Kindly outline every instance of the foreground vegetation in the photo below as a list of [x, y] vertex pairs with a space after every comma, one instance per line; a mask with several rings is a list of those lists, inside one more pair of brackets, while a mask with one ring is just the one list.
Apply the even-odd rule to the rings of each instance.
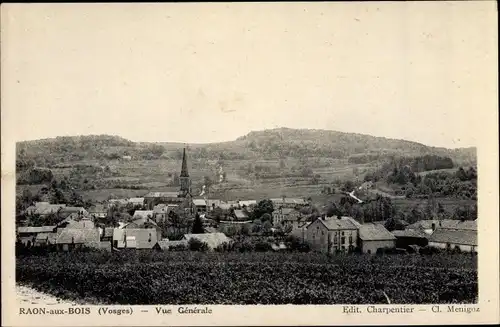
[[472, 303], [477, 301], [478, 288], [477, 275], [477, 257], [469, 254], [436, 254], [432, 255], [402, 254], [368, 256], [355, 254], [336, 256], [327, 256], [319, 253], [231, 252], [227, 253], [186, 251], [178, 252], [138, 252], [117, 253], [95, 252], [48, 253], [34, 255], [18, 255], [16, 261], [16, 280], [21, 283], [28, 283], [39, 290], [67, 299], [85, 299], [94, 303], [111, 304], [376, 304], [387, 303], [386, 295], [392, 303], [405, 304], [456, 303]]

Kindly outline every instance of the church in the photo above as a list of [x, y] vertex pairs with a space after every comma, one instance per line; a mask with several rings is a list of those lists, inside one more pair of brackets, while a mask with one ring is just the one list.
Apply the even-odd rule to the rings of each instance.
[[181, 170], [179, 178], [180, 188], [178, 192], [173, 191], [167, 192], [150, 192], [144, 196], [144, 200], [145, 204], [149, 210], [153, 210], [154, 206], [161, 204], [182, 205], [192, 207], [191, 179], [189, 175], [187, 161], [186, 150], [184, 147], [183, 152]]

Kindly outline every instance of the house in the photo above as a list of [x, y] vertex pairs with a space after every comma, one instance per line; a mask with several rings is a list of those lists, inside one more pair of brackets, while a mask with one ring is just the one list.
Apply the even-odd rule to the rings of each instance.
[[330, 219], [321, 218], [316, 220], [307, 226], [306, 233], [306, 241], [310, 244], [312, 249], [323, 252], [334, 253], [338, 251], [345, 252], [349, 250], [353, 250], [356, 244], [358, 233], [358, 228], [351, 220], [346, 217], [334, 217]]
[[477, 231], [469, 229], [453, 229], [437, 228], [432, 234], [429, 238], [429, 246], [444, 249], [448, 249], [452, 250], [456, 248], [463, 252], [478, 252]]
[[240, 208], [247, 207], [247, 208], [258, 205], [257, 204], [257, 200], [240, 200], [237, 202]]
[[232, 235], [236, 233], [239, 233], [245, 228], [250, 231], [252, 222], [251, 220], [243, 221], [228, 221], [224, 220], [219, 222], [218, 227], [219, 232], [222, 232], [227, 234]]
[[363, 253], [376, 253], [377, 249], [391, 248], [395, 248], [396, 242], [396, 237], [383, 226], [383, 225], [371, 223], [363, 224], [359, 227], [359, 246]]
[[396, 248], [407, 248], [411, 245], [416, 245], [422, 247], [428, 246], [428, 239], [429, 235], [422, 230], [418, 229], [408, 229], [404, 230], [395, 230], [391, 232], [396, 238]]
[[239, 210], [234, 210], [233, 215], [233, 219], [237, 221], [248, 221], [249, 219], [248, 213], [244, 210], [243, 210], [237, 209]]
[[152, 210], [136, 210], [133, 215], [134, 220], [135, 219], [139, 219], [140, 218], [145, 219], [147, 218], [152, 219], [154, 214], [154, 211]]
[[128, 200], [126, 199], [110, 199], [108, 201], [111, 207], [112, 206], [126, 206], [128, 202]]
[[156, 238], [160, 241], [162, 237], [162, 231], [155, 221], [148, 217], [150, 215], [146, 213], [146, 217], [138, 215], [138, 216], [134, 215], [134, 220], [124, 225], [119, 227], [119, 229], [155, 229], [156, 233]]
[[58, 228], [82, 229], [91, 229], [95, 228], [95, 225], [93, 221], [88, 217], [79, 218], [78, 214], [74, 213], [73, 213], [57, 225]]
[[201, 214], [202, 213], [206, 213], [208, 210], [207, 204], [206, 200], [202, 199], [192, 199], [194, 207], [195, 205], [196, 211], [197, 212]]
[[48, 215], [57, 213], [61, 208], [66, 207], [66, 204], [51, 204], [48, 202], [35, 202], [34, 205], [30, 206], [25, 210], [25, 214], [28, 216], [35, 215], [44, 216], [48, 216]]
[[307, 227], [312, 223], [308, 221], [300, 221], [298, 227], [296, 228], [292, 228], [292, 230], [290, 234], [294, 236], [299, 238], [302, 242], [305, 242], [306, 240], [306, 235]]
[[213, 211], [215, 208], [219, 206], [219, 205], [222, 201], [218, 199], [206, 199], [207, 208], [209, 211]]
[[255, 200], [241, 200], [237, 202], [238, 206], [238, 208], [243, 209], [245, 209], [248, 213], [253, 212], [254, 209], [257, 204], [257, 201]]
[[65, 206], [67, 207], [62, 207], [57, 213], [59, 218], [61, 219], [65, 219], [69, 216], [73, 214], [77, 216], [78, 217], [84, 217], [89, 216], [88, 212], [85, 208], [81, 207], [71, 207]]
[[139, 197], [135, 197], [133, 198], [129, 198], [127, 202], [130, 204], [132, 204], [134, 206], [143, 206], [145, 202], [145, 198]]
[[157, 245], [158, 241], [157, 233], [154, 228], [134, 228], [126, 229], [115, 228], [113, 231], [113, 247], [119, 249], [127, 248], [142, 249], [153, 249]]
[[36, 235], [34, 246], [38, 247], [42, 247], [55, 246], [56, 244], [57, 239], [58, 235], [56, 232], [43, 232]]
[[41, 233], [51, 233], [55, 231], [56, 230], [56, 226], [42, 226], [40, 227], [18, 227], [17, 232], [17, 237], [18, 241], [22, 243], [25, 246], [29, 247], [34, 246], [37, 235]]
[[221, 202], [221, 203], [218, 204], [217, 208], [219, 208], [225, 212], [229, 212], [230, 210], [235, 208], [235, 205], [233, 204]]
[[293, 225], [294, 228], [298, 228], [298, 223], [303, 217], [303, 215], [298, 211], [293, 208], [280, 208], [278, 209], [273, 211], [272, 215], [273, 219], [273, 224], [274, 226], [278, 226]]
[[85, 247], [90, 247], [99, 248], [100, 244], [99, 233], [98, 229], [74, 229], [64, 228], [58, 234], [56, 242], [57, 248], [60, 251], [69, 251], [80, 248]]
[[280, 198], [273, 198], [269, 199], [272, 201], [275, 210], [281, 208], [279, 207], [286, 208], [294, 208], [303, 207], [309, 204], [308, 203], [307, 201], [301, 198], [291, 198], [284, 197]]
[[185, 234], [183, 238], [183, 239], [189, 243], [190, 239], [195, 239], [205, 243], [208, 245], [209, 250], [212, 250], [225, 243], [229, 244], [229, 243], [233, 241], [223, 233], [218, 232], [220, 233], [216, 233], [194, 234]]
[[182, 203], [184, 199], [183, 198], [179, 196], [179, 192], [150, 192], [144, 196], [144, 203], [149, 210], [152, 210], [155, 205], [163, 203], [164, 204], [180, 204]]
[[153, 220], [157, 223], [166, 221], [170, 212], [170, 211], [174, 210], [179, 206], [177, 205], [157, 204], [159, 205], [154, 206], [153, 211]]
[[90, 207], [88, 211], [91, 217], [95, 219], [102, 219], [107, 217], [107, 210], [105, 206], [101, 204], [97, 204]]
[[102, 241], [106, 241], [111, 242], [113, 238], [113, 232], [114, 228], [112, 227], [107, 227], [102, 231], [101, 240]]

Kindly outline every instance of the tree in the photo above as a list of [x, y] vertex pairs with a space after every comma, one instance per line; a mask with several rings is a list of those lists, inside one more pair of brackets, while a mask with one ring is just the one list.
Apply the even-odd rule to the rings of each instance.
[[270, 221], [265, 221], [262, 226], [263, 232], [265, 233], [269, 233], [271, 232], [272, 224]]
[[333, 202], [329, 204], [327, 208], [326, 213], [328, 217], [337, 216], [342, 216], [343, 213], [342, 212], [334, 202]]
[[195, 234], [203, 234], [204, 232], [203, 224], [201, 218], [197, 212], [192, 228], [192, 233]]
[[253, 213], [253, 219], [259, 219], [266, 213], [270, 214], [271, 215], [274, 210], [274, 206], [272, 201], [269, 199], [264, 199], [260, 201], [259, 201], [255, 207]]
[[396, 229], [396, 222], [394, 218], [390, 218], [385, 222], [384, 226], [388, 231], [392, 231]]
[[352, 191], [354, 189], [354, 185], [352, 181], [348, 180], [349, 181], [346, 181], [342, 187], [342, 190], [348, 192]]
[[205, 175], [204, 178], [204, 182], [203, 182], [207, 190], [213, 185], [213, 182], [210, 177]]
[[223, 216], [223, 212], [221, 208], [220, 207], [216, 207], [212, 212], [212, 217], [219, 223]]
[[70, 197], [69, 204], [73, 206], [79, 207], [83, 207], [84, 203], [81, 195], [80, 195], [74, 191], [73, 191]]
[[272, 217], [271, 214], [270, 214], [266, 212], [266, 213], [263, 214], [260, 218], [261, 221], [264, 222], [269, 222], [267, 221], [271, 222], [272, 221]]

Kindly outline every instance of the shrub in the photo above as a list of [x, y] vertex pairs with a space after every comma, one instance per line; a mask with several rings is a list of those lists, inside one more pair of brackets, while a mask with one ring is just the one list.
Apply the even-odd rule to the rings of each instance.
[[245, 239], [241, 241], [239, 241], [234, 243], [234, 248], [236, 251], [243, 252], [250, 252], [255, 250], [254, 244], [253, 244], [249, 241]]
[[420, 248], [419, 253], [423, 255], [429, 255], [440, 254], [442, 251], [442, 249], [437, 248], [429, 246], [425, 246], [425, 247]]
[[260, 241], [255, 244], [255, 251], [260, 252], [264, 252], [271, 251], [272, 249], [272, 247], [270, 243], [264, 241]]
[[188, 250], [188, 249], [187, 245], [183, 244], [176, 244], [178, 245], [169, 246], [169, 250], [172, 251], [184, 251]]
[[193, 238], [191, 238], [188, 243], [189, 250], [194, 251], [198, 251], [203, 252], [208, 250], [208, 244], [197, 239]]
[[231, 243], [225, 242], [217, 246], [214, 250], [217, 252], [227, 252], [232, 250], [234, 245]]

